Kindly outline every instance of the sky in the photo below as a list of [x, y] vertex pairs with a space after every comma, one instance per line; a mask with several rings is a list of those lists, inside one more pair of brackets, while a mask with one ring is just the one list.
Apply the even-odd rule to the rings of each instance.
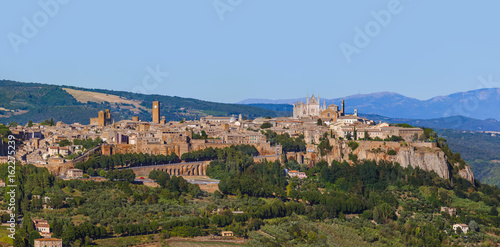
[[[191, 0], [109, 1], [41, 0], [37, 1], [1, 1], [0, 7], [0, 79], [116, 90], [194, 98], [212, 101], [232, 103], [249, 98], [285, 99], [302, 97], [314, 93], [322, 98], [335, 98], [361, 93], [389, 91], [420, 99], [486, 87], [500, 87], [500, 48], [500, 34], [498, 30], [500, 2], [495, 0], [475, 1], [421, 1], [417, 0], [351, 1], [318, 0], [314, 1], [280, 0]], [[478, 77], [494, 78], [486, 82]]]

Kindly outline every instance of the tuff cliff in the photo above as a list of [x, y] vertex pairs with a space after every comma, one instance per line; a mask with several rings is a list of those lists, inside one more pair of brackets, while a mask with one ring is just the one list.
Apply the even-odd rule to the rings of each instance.
[[[441, 178], [450, 179], [453, 167], [449, 162], [444, 152], [433, 143], [411, 143], [405, 144], [397, 142], [371, 141], [356, 141], [359, 145], [353, 148], [354, 145], [349, 146], [349, 141], [343, 141], [333, 140], [332, 144], [333, 148], [328, 158], [339, 161], [349, 161], [349, 155], [355, 154], [359, 160], [369, 160], [397, 162], [403, 167], [413, 166], [428, 171], [435, 171]], [[460, 170], [458, 174], [469, 181], [474, 182], [474, 176], [469, 166], [467, 164], [464, 169]], [[455, 164], [456, 168], [458, 168], [458, 164]]]

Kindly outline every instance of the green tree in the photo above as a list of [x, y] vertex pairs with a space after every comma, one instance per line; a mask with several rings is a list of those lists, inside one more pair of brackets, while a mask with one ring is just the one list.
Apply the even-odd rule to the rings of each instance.
[[322, 126], [323, 124], [322, 120], [320, 118], [319, 120], [318, 118], [317, 123], [318, 126]]
[[469, 222], [469, 227], [470, 231], [474, 232], [478, 232], [479, 230], [479, 226], [475, 220], [473, 220]]
[[106, 177], [106, 171], [104, 170], [100, 170], [99, 172], [99, 176], [104, 177]]
[[321, 142], [318, 146], [319, 152], [320, 150], [320, 155], [323, 156], [329, 153], [333, 147], [333, 146], [330, 145], [329, 140], [330, 139], [326, 138], [321, 141]]
[[29, 234], [29, 244], [32, 246], [34, 246], [34, 240], [37, 239], [41, 238], [41, 235], [37, 232], [39, 231], [33, 230], [35, 231], [31, 231]]
[[51, 224], [51, 229], [53, 233], [53, 237], [61, 237], [63, 233], [63, 226], [62, 222], [58, 221], [59, 220], [54, 220], [53, 224]]
[[68, 146], [72, 144], [69, 140], [65, 139], [64, 139], [59, 142], [59, 146], [62, 147]]
[[88, 169], [87, 170], [87, 174], [90, 176], [95, 176], [95, 171], [92, 167]]
[[366, 140], [370, 140], [371, 139], [367, 130], [365, 130], [364, 133], [364, 139]]
[[265, 123], [264, 123], [259, 127], [262, 129], [271, 128], [272, 126], [272, 124], [267, 122]]
[[151, 179], [156, 180], [158, 175], [159, 171], [155, 170], [151, 170], [148, 177]]
[[27, 126], [28, 127], [33, 127], [33, 123], [32, 120], [29, 120]]
[[498, 211], [496, 205], [493, 205], [490, 210], [489, 213], [489, 215], [494, 216], [498, 216]]

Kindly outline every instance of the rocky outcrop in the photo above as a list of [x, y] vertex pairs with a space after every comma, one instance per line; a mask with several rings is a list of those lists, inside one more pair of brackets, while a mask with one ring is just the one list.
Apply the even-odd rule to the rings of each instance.
[[395, 158], [395, 161], [399, 163], [402, 167], [406, 167], [410, 166], [415, 167], [428, 171], [432, 171], [436, 172], [439, 176], [446, 179], [450, 179], [450, 171], [446, 157], [443, 151], [437, 148], [428, 150], [418, 150], [412, 147], [405, 147], [400, 149]]
[[[419, 168], [428, 171], [435, 171], [441, 178], [450, 179], [452, 166], [450, 165], [444, 152], [433, 144], [429, 143], [411, 143], [407, 145], [403, 145], [397, 142], [358, 141], [359, 146], [353, 150], [348, 146], [348, 142], [344, 141], [337, 141], [333, 143], [333, 148], [331, 153], [332, 159], [339, 161], [348, 161], [349, 157], [349, 154], [355, 154], [359, 160], [368, 160], [396, 162], [400, 164], [402, 167], [406, 167], [410, 166]], [[474, 181], [474, 176], [469, 166], [466, 166], [465, 169], [459, 171], [459, 175], [472, 182]], [[392, 155], [388, 154], [388, 150], [394, 150], [395, 154]]]
[[466, 165], [465, 168], [459, 171], [458, 174], [462, 177], [468, 180], [473, 183], [474, 183], [474, 176], [472, 171], [470, 167], [471, 166]]

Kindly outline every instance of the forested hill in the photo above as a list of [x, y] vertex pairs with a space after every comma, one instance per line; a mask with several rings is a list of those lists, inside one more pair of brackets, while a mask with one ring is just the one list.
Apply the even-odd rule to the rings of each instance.
[[470, 165], [476, 179], [478, 179], [483, 183], [485, 183], [500, 186], [500, 153], [497, 151], [500, 150], [500, 133], [491, 133], [451, 130], [437, 129], [439, 136], [445, 138], [451, 149], [460, 153], [462, 158]]
[[97, 89], [88, 89], [69, 86], [61, 86], [36, 83], [27, 83], [5, 80], [0, 80], [0, 123], [10, 123], [14, 121], [20, 124], [26, 124], [29, 120], [40, 122], [48, 118], [52, 118], [56, 121], [62, 121], [66, 123], [77, 122], [88, 125], [90, 117], [96, 117], [99, 110], [110, 109], [115, 120], [129, 119], [133, 116], [139, 116], [141, 120], [150, 121], [152, 101], [157, 100], [161, 102], [161, 114], [168, 120], [193, 119], [208, 115], [221, 116], [228, 116], [241, 114], [246, 117], [251, 118], [266, 116], [276, 117], [280, 112], [244, 105], [218, 103], [188, 98], [175, 97], [162, 95], [149, 95], [120, 91]]

